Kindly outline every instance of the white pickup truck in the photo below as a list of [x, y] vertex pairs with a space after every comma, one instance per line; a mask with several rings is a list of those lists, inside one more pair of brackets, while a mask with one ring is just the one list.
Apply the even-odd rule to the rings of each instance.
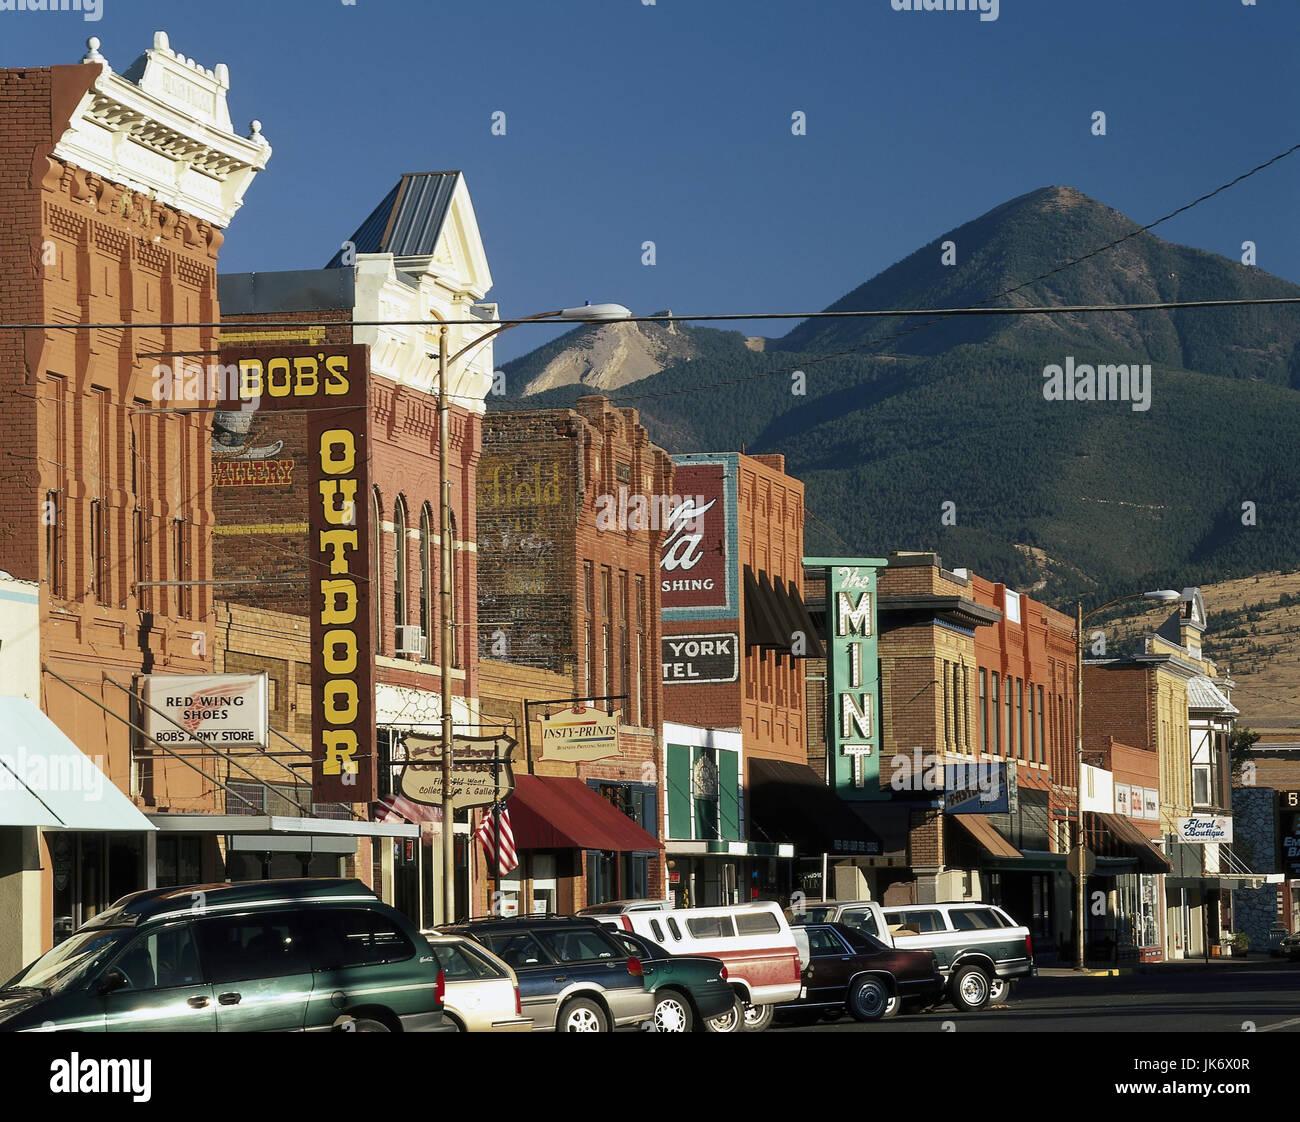
[[960, 902], [882, 906], [874, 901], [817, 901], [786, 910], [791, 925], [834, 922], [866, 932], [887, 945], [903, 949], [924, 949], [933, 951], [946, 980], [946, 996], [959, 1010], [970, 1011], [1008, 1000], [1013, 980], [1035, 974], [1030, 932], [996, 906], [982, 903]]

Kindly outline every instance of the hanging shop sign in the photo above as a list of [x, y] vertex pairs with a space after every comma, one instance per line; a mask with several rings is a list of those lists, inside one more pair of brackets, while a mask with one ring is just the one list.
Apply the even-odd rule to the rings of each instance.
[[[455, 735], [452, 742], [451, 797], [453, 809], [488, 806], [508, 798], [516, 787], [510, 757], [518, 742], [508, 736], [472, 737]], [[405, 734], [406, 762], [399, 779], [400, 793], [412, 802], [441, 806], [443, 801], [442, 744], [440, 738], [418, 734]]]
[[204, 743], [222, 746], [268, 747], [268, 677], [264, 672], [253, 674], [189, 675], [153, 674], [138, 676], [140, 695], [147, 704], [142, 707], [142, 728], [153, 741], [171, 747], [202, 747]]
[[1178, 840], [1182, 843], [1191, 845], [1224, 842], [1233, 842], [1233, 821], [1232, 817], [1203, 815], [1177, 819]]
[[540, 741], [542, 757], [549, 760], [588, 761], [610, 758], [618, 755], [618, 731], [622, 711], [609, 713], [593, 708], [577, 707], [565, 709], [540, 719], [541, 733]]
[[311, 585], [312, 783], [313, 801], [370, 802], [376, 798], [374, 699], [370, 581], [368, 361], [364, 345], [313, 346], [222, 347], [218, 407], [233, 412], [304, 410], [307, 414], [308, 569]]

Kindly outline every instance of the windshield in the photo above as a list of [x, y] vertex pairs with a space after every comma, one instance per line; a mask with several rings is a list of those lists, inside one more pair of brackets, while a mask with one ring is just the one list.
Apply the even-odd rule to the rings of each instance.
[[130, 928], [108, 928], [110, 929], [82, 931], [53, 948], [28, 966], [5, 985], [4, 989], [25, 988], [52, 989], [67, 982], [94, 964], [102, 962], [117, 947], [124, 936], [130, 934]]

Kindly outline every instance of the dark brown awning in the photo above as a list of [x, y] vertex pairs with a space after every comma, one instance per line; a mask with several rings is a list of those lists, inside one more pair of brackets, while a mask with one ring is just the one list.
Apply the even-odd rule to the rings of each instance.
[[[794, 583], [787, 584], [780, 576], [772, 580], [763, 569], [756, 574], [748, 565], [744, 570], [745, 621], [746, 647], [755, 646], [781, 654], [804, 658], [825, 658], [825, 651], [818, 632]], [[797, 652], [795, 646], [798, 635], [803, 637]]]
[[1085, 825], [1090, 827], [1088, 833], [1099, 854], [1106, 856], [1130, 856], [1136, 860], [1142, 872], [1155, 874], [1172, 872], [1173, 866], [1169, 858], [1160, 850], [1128, 819], [1120, 815], [1097, 812], [1085, 812]]

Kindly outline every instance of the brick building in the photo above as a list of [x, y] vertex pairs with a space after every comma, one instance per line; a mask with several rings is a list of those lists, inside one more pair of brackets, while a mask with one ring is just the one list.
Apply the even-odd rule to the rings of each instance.
[[[222, 275], [223, 347], [234, 349], [272, 344], [361, 344], [368, 354], [370, 579], [378, 799], [391, 798], [405, 734], [438, 735], [441, 719], [440, 611], [441, 553], [437, 390], [439, 321], [484, 320], [485, 326], [448, 324], [448, 354], [470, 349], [448, 368], [450, 523], [452, 534], [452, 712], [456, 734], [478, 735], [477, 562], [475, 491], [483, 400], [492, 380], [492, 342], [474, 346], [497, 315], [495, 305], [482, 300], [492, 283], [468, 190], [460, 172], [405, 174], [323, 269]], [[310, 729], [311, 677], [308, 661], [272, 651], [266, 628], [309, 634], [307, 424], [305, 412], [216, 413], [212, 450], [217, 576], [232, 583], [223, 593], [223, 657], [226, 668], [267, 672], [276, 703], [272, 710], [296, 748]], [[377, 886], [392, 886], [394, 901], [415, 918], [441, 917], [440, 811], [432, 807], [418, 813], [421, 846], [357, 843], [344, 866]], [[376, 808], [359, 802], [346, 807], [314, 806], [312, 813], [369, 821]], [[461, 840], [457, 899], [467, 899], [470, 881]], [[353, 321], [420, 320], [428, 325], [360, 326]], [[455, 829], [468, 837], [468, 815]], [[380, 819], [405, 817], [380, 808]]]
[[[162, 32], [123, 74], [114, 73], [94, 39], [81, 65], [0, 69], [0, 253], [9, 266], [0, 285], [0, 320], [35, 324], [124, 323], [92, 330], [41, 329], [0, 333], [0, 383], [6, 464], [0, 496], [0, 569], [37, 586], [40, 675], [37, 696], [7, 698], [5, 735], [24, 737], [26, 753], [90, 755], [107, 784], [94, 814], [89, 800], [73, 800], [68, 814], [0, 822], [0, 881], [16, 906], [5, 918], [21, 927], [20, 950], [43, 949], [129, 890], [216, 875], [214, 852], [197, 869], [181, 870], [166, 826], [174, 815], [220, 810], [219, 778], [210, 755], [184, 759], [154, 744], [135, 744], [129, 725], [135, 674], [212, 671], [211, 496], [208, 489], [210, 421], [204, 416], [153, 413], [159, 357], [213, 348], [214, 328], [157, 326], [217, 321], [217, 258], [225, 230], [270, 150], [256, 122], [248, 139], [235, 134], [227, 107], [229, 75], [223, 63], [210, 71], [174, 52]], [[26, 679], [5, 675], [0, 692], [8, 693]], [[67, 791], [41, 795], [52, 806]], [[0, 970], [19, 965], [9, 953]]]
[[[574, 409], [494, 412], [483, 417], [483, 450], [478, 469], [479, 655], [494, 662], [493, 692], [483, 699], [525, 733], [516, 752], [516, 789], [509, 806], [521, 867], [502, 880], [501, 890], [513, 906], [581, 906], [613, 899], [665, 894], [665, 874], [661, 842], [659, 742], [663, 723], [659, 662], [660, 634], [657, 564], [663, 535], [661, 497], [673, 495], [674, 467], [667, 454], [650, 440], [634, 409], [614, 409], [603, 396], [580, 397]], [[598, 759], [548, 758], [541, 749], [534, 719], [561, 711], [580, 697], [619, 717], [616, 752]], [[524, 701], [554, 703], [528, 707], [535, 729], [527, 732]], [[603, 812], [612, 803], [633, 830]]]

